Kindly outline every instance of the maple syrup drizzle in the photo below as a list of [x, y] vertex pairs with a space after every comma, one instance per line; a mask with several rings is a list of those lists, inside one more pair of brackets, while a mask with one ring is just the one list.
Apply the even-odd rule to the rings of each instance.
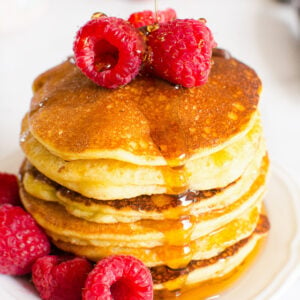
[[[259, 239], [254, 248], [246, 258], [242, 264], [241, 264], [232, 271], [226, 275], [202, 282], [194, 285], [188, 286], [182, 285], [182, 288], [171, 291], [166, 289], [162, 291], [155, 291], [155, 300], [167, 299], [190, 300], [197, 300], [214, 299], [218, 298], [236, 282], [243, 276], [245, 272], [251, 265], [263, 247], [265, 243], [266, 238], [264, 237]], [[186, 273], [183, 277], [184, 282], [187, 276]]]
[[159, 23], [158, 16], [158, 11], [157, 0], [154, 0], [154, 4], [155, 18], [155, 23]]
[[[184, 131], [180, 126], [180, 112], [181, 106], [178, 98], [171, 112], [170, 111], [172, 117], [171, 128], [166, 128], [166, 129], [170, 135], [170, 132], [174, 141], [172, 149], [165, 149], [162, 154], [173, 154], [165, 156], [167, 163], [167, 168], [164, 169], [163, 173], [167, 190], [166, 194], [177, 195], [180, 206], [186, 206], [191, 204], [193, 200], [187, 197], [189, 189], [189, 178], [185, 166], [188, 151], [187, 138]], [[165, 231], [164, 235], [167, 245], [177, 246], [178, 259], [168, 259], [168, 253], [164, 253], [164, 261], [167, 266], [172, 269], [184, 269], [191, 261], [193, 259], [195, 248], [191, 246], [192, 236], [196, 222], [196, 218], [187, 212], [179, 217], [175, 222], [173, 230]], [[183, 273], [179, 280], [180, 288], [185, 286], [187, 277]], [[176, 86], [173, 88], [180, 92]], [[172, 219], [177, 218], [171, 215]], [[166, 252], [169, 250], [166, 247]]]
[[230, 52], [224, 49], [220, 48], [214, 48], [212, 54], [213, 57], [218, 57], [226, 59], [230, 59], [231, 57], [231, 56]]
[[[184, 165], [188, 155], [187, 139], [186, 138], [183, 130], [176, 125], [180, 124], [179, 115], [179, 104], [174, 106], [177, 108], [171, 112], [174, 122], [172, 122], [172, 127], [166, 128], [169, 132], [173, 132], [173, 136], [174, 141], [173, 145], [173, 149], [163, 148], [165, 145], [159, 145], [162, 150], [162, 154], [165, 158], [167, 162], [167, 168], [165, 168], [163, 172], [165, 183], [167, 190], [166, 194], [177, 196], [181, 206], [186, 206], [192, 204], [196, 197], [189, 198], [188, 195], [189, 188], [188, 175]], [[186, 214], [181, 215], [175, 222], [176, 217], [169, 214], [165, 217], [173, 221], [166, 220], [167, 224], [169, 222], [174, 225], [174, 229], [170, 228], [164, 232], [165, 240], [166, 245], [177, 246], [178, 259], [168, 260], [168, 253], [164, 253], [162, 256], [164, 262], [170, 269], [184, 269], [190, 262], [193, 258], [195, 249], [191, 245], [191, 240], [195, 225], [199, 221], [199, 217]], [[214, 56], [222, 57], [227, 59], [231, 56], [227, 52], [222, 49], [219, 49], [214, 52]], [[184, 287], [185, 283], [184, 275], [180, 282], [181, 287]], [[173, 88], [178, 90], [178, 85]], [[167, 157], [172, 157], [172, 159], [167, 159]], [[166, 246], [166, 252], [169, 250]], [[157, 9], [155, 1], [155, 9]], [[152, 26], [150, 29], [153, 30]]]
[[[162, 154], [165, 158], [167, 162], [167, 168], [165, 168], [163, 172], [165, 183], [167, 190], [166, 194], [177, 195], [179, 201], [181, 206], [186, 206], [191, 204], [196, 198], [189, 198], [188, 195], [189, 188], [188, 175], [185, 168], [185, 162], [188, 157], [187, 152], [188, 154], [187, 140], [182, 129], [175, 125], [180, 124], [179, 115], [179, 104], [174, 106], [177, 108], [171, 112], [174, 122], [172, 122], [172, 128], [165, 128], [170, 132], [174, 132], [173, 137], [174, 141], [173, 145], [173, 149], [164, 149], [161, 144]], [[171, 225], [169, 230], [164, 230], [165, 244], [169, 246], [177, 246], [178, 259], [168, 259], [168, 251], [169, 247], [165, 247], [165, 253], [162, 253], [162, 259], [164, 262], [170, 269], [179, 270], [181, 273], [180, 279], [176, 280], [176, 285], [179, 286], [179, 290], [184, 289], [186, 282], [187, 276], [184, 271], [186, 266], [191, 262], [194, 256], [195, 247], [192, 247], [192, 236], [196, 223], [199, 222], [199, 216], [193, 216], [187, 213], [182, 215], [174, 222], [175, 216], [168, 215], [168, 218], [173, 219], [172, 221], [166, 219], [166, 223], [174, 224], [174, 226]], [[214, 56], [222, 57], [226, 59], [230, 58], [230, 54], [222, 49], [219, 49], [214, 51]], [[151, 27], [147, 30], [156, 30]], [[178, 85], [173, 88], [178, 90]], [[172, 286], [166, 288], [172, 290]], [[157, 9], [156, 4], [156, 0], [155, 1], [155, 9]], [[172, 157], [172, 159], [167, 159], [167, 157]]]

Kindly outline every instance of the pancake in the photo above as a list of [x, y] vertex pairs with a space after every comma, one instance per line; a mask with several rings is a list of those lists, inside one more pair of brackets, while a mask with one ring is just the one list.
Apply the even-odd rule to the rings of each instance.
[[200, 238], [190, 242], [188, 246], [176, 246], [166, 245], [149, 248], [143, 247], [139, 248], [127, 247], [103, 247], [92, 244], [85, 243], [84, 241], [77, 241], [76, 245], [72, 240], [59, 235], [52, 234], [54, 243], [60, 248], [68, 252], [76, 253], [78, 255], [88, 257], [93, 261], [97, 261], [106, 256], [118, 254], [132, 255], [143, 261], [147, 266], [151, 267], [159, 265], [166, 265], [171, 268], [175, 269], [185, 265], [187, 261], [208, 259], [217, 255], [237, 242], [251, 235], [256, 227], [258, 221], [260, 210], [260, 205], [245, 212], [239, 217], [220, 228]]
[[[164, 194], [162, 193], [175, 194], [180, 193], [188, 189], [193, 190], [207, 190], [226, 186], [241, 176], [254, 157], [258, 156], [263, 157], [265, 150], [265, 145], [262, 135], [262, 130], [259, 118], [256, 116], [254, 125], [248, 133], [234, 143], [229, 145], [225, 148], [207, 156], [192, 160], [187, 162], [183, 168], [171, 168], [167, 166], [141, 166], [119, 161], [102, 159], [96, 160], [84, 160], [66, 161], [59, 157], [55, 156], [44, 147], [29, 133], [26, 138], [21, 143], [22, 148], [30, 162], [42, 173], [54, 181], [89, 198], [104, 200], [108, 200], [129, 198], [141, 195]], [[23, 133], [28, 131], [28, 118], [26, 117], [23, 122]]]
[[121, 88], [111, 90], [99, 87], [90, 80], [74, 65], [69, 60], [37, 77], [33, 85], [34, 94], [29, 115], [29, 128], [34, 137], [53, 154], [65, 160], [92, 159], [111, 159], [128, 162], [138, 165], [182, 165], [190, 158], [203, 157], [224, 147], [252, 127], [252, 120], [257, 108], [261, 83], [255, 72], [249, 67], [233, 58], [226, 59], [214, 56], [214, 63], [207, 83], [199, 87], [191, 88], [178, 88], [167, 82], [157, 78], [146, 76], [138, 76], [129, 84]]
[[63, 206], [57, 204], [39, 200], [31, 196], [22, 188], [21, 193], [24, 206], [34, 217], [39, 224], [48, 231], [49, 235], [54, 234], [71, 238], [75, 242], [81, 239], [91, 241], [100, 246], [106, 246], [151, 247], [159, 246], [167, 243], [173, 245], [183, 245], [215, 230], [228, 223], [239, 216], [248, 209], [257, 205], [261, 200], [265, 191], [266, 172], [264, 170], [256, 179], [250, 188], [245, 194], [230, 205], [222, 209], [212, 210], [206, 213], [197, 215], [185, 215], [181, 218], [173, 220], [143, 220], [132, 223], [123, 223], [109, 224], [90, 222], [80, 218], [75, 217], [67, 213]]
[[[140, 243], [146, 236], [150, 241], [154, 241], [159, 229], [164, 234], [164, 238], [161, 242], [161, 246], [181, 246], [183, 250], [187, 247], [185, 243], [187, 237], [180, 237], [180, 230], [175, 229], [176, 239], [174, 239], [173, 235], [175, 224], [168, 224], [167, 220], [162, 223], [157, 221], [153, 222], [148, 221], [129, 224], [125, 223], [119, 223], [114, 225], [93, 223], [71, 216], [59, 205], [34, 198], [22, 190], [22, 200], [27, 210], [34, 216], [36, 220], [47, 232], [54, 240], [58, 240], [70, 243], [68, 250], [79, 255], [87, 256], [92, 259], [98, 259], [107, 255], [114, 254], [118, 249], [122, 253], [131, 252], [137, 254], [142, 251], [140, 247], [146, 248], [145, 253], [144, 262], [147, 261], [147, 257], [150, 253], [149, 248], [156, 247], [150, 243]], [[192, 242], [200, 237], [191, 232], [188, 238], [190, 251], [189, 256], [192, 252], [197, 258], [213, 251], [212, 248], [217, 241], [223, 241], [219, 247], [235, 242], [235, 239], [254, 229], [257, 222], [257, 217], [260, 210], [260, 201], [256, 201], [254, 205], [239, 213], [236, 218], [227, 218], [226, 222], [218, 222], [217, 227], [212, 228], [193, 244]], [[178, 255], [178, 249], [180, 254], [178, 258], [182, 260], [184, 251], [180, 251], [179, 247], [175, 248], [169, 247], [165, 249], [156, 248], [153, 252], [162, 253], [170, 260], [172, 256], [167, 249], [173, 249]], [[235, 235], [231, 233], [232, 228], [237, 228], [238, 224], [244, 224]], [[204, 216], [198, 221], [202, 227], [208, 217], [212, 216]], [[195, 230], [196, 232], [198, 223], [195, 223]], [[249, 220], [245, 222], [240, 221], [244, 219]], [[243, 233], [243, 227], [247, 229]], [[92, 256], [87, 255], [91, 252]], [[183, 235], [188, 232], [182, 232]], [[99, 248], [95, 250], [95, 246]], [[93, 246], [91, 250], [90, 245]]]
[[63, 205], [70, 214], [91, 221], [101, 223], [130, 222], [134, 222], [143, 219], [152, 219], [156, 220], [171, 219], [176, 219], [186, 214], [196, 215], [218, 209], [221, 209], [231, 204], [237, 199], [241, 197], [245, 190], [248, 190], [258, 176], [263, 173], [266, 174], [268, 169], [268, 158], [258, 156], [249, 166], [244, 174], [238, 180], [223, 188], [194, 192], [190, 191], [180, 195], [168, 195], [164, 194], [147, 196], [145, 195], [128, 199], [108, 201], [101, 201], [85, 197], [58, 184], [52, 181], [35, 169], [32, 165], [28, 163], [22, 168], [21, 173], [24, 178], [23, 182], [25, 190], [34, 197], [48, 201], [54, 201]]
[[[102, 257], [112, 254], [133, 254], [144, 261], [151, 269], [154, 282], [154, 288], [158, 290], [168, 288], [166, 289], [174, 290], [180, 287], [179, 283], [184, 279], [186, 285], [192, 285], [198, 282], [204, 281], [215, 277], [224, 275], [232, 270], [244, 260], [247, 255], [251, 252], [259, 238], [268, 231], [268, 223], [266, 217], [261, 217], [260, 223], [258, 219], [260, 208], [259, 206], [255, 207], [221, 228], [195, 241], [195, 248], [191, 251], [194, 255], [185, 260], [183, 255], [185, 248], [159, 247], [154, 247], [153, 249], [143, 248], [139, 248], [131, 249], [127, 247], [123, 248], [117, 247], [83, 245], [77, 244], [78, 240], [72, 238], [73, 234], [72, 230], [77, 227], [77, 234], [83, 228], [92, 231], [96, 223], [91, 223], [88, 227], [84, 226], [86, 221], [77, 220], [77, 225], [73, 217], [68, 216], [65, 210], [56, 204], [35, 199], [23, 191], [21, 195], [25, 207], [46, 230], [49, 235], [53, 237], [53, 242], [60, 248], [66, 251], [70, 251], [78, 255], [82, 255], [97, 261]], [[49, 231], [45, 222], [47, 222], [47, 215], [49, 219], [55, 220], [59, 223], [66, 222], [63, 230], [58, 229], [56, 235]], [[94, 241], [91, 237], [86, 234], [87, 242], [89, 243]], [[183, 261], [188, 264], [184, 268], [180, 267]], [[44, 222], [41, 218], [44, 213]], [[175, 259], [179, 253], [178, 260]], [[73, 224], [69, 226], [71, 221]], [[235, 232], [235, 236], [231, 233]], [[264, 227], [260, 229], [256, 228]], [[149, 247], [149, 245], [143, 247]]]
[[23, 119], [20, 140], [20, 144], [26, 156], [20, 171], [20, 190], [21, 200], [25, 208], [45, 231], [55, 245], [62, 250], [96, 261], [109, 255], [120, 254], [132, 255], [142, 260], [151, 271], [156, 296], [167, 290], [175, 291], [226, 275], [241, 264], [269, 229], [267, 217], [262, 214], [262, 203], [265, 193], [269, 162], [259, 113], [257, 108], [261, 86], [259, 78], [251, 68], [231, 57], [215, 55], [208, 82], [202, 86], [188, 89], [173, 85], [153, 76], [139, 75], [128, 85], [112, 90], [97, 86], [82, 74], [70, 60], [51, 69], [38, 77], [33, 84], [34, 93], [29, 111]]

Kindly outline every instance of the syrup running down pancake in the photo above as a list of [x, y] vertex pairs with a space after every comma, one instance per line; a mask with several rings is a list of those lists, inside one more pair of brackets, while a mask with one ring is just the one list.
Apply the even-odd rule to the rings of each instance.
[[43, 74], [36, 79], [33, 86], [34, 94], [31, 104], [29, 119], [30, 131], [36, 139], [52, 153], [66, 160], [91, 159], [112, 159], [129, 162], [140, 165], [164, 165], [168, 164], [174, 166], [183, 164], [186, 160], [206, 155], [216, 151], [237, 138], [248, 130], [257, 107], [261, 85], [260, 80], [252, 69], [232, 58], [226, 59], [215, 57], [213, 67], [207, 83], [199, 87], [178, 89], [171, 84], [160, 79], [146, 76], [139, 76], [129, 84], [120, 89], [110, 90], [97, 86], [81, 73], [71, 62], [67, 61]]
[[261, 86], [259, 78], [251, 68], [233, 58], [219, 52], [213, 57], [214, 63], [207, 83], [201, 86], [187, 89], [150, 76], [140, 75], [124, 87], [112, 90], [99, 87], [82, 74], [69, 60], [38, 76], [33, 85], [34, 94], [29, 111], [23, 119], [20, 143], [26, 158], [20, 170], [20, 191], [24, 206], [47, 233], [58, 248], [96, 261], [111, 254], [124, 254], [133, 255], [140, 259], [149, 267], [152, 274], [157, 299], [167, 291], [185, 290], [198, 284], [219, 278], [231, 272], [242, 263], [269, 229], [268, 219], [262, 212], [262, 202], [266, 189], [266, 182], [269, 164], [259, 113], [257, 108]]

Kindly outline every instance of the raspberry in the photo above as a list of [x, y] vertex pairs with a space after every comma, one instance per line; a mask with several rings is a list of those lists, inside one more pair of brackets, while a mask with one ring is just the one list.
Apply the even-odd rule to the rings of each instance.
[[92, 264], [83, 258], [75, 258], [71, 259], [65, 256], [49, 256], [51, 255], [37, 259], [32, 268], [32, 280], [42, 299], [47, 300], [80, 300], [85, 281], [89, 272], [92, 270]]
[[9, 204], [0, 205], [0, 237], [1, 235], [0, 244], [0, 273], [14, 275], [23, 275], [31, 272], [31, 268], [36, 259], [48, 254], [50, 250], [50, 245], [47, 237], [39, 227], [31, 216], [20, 207], [14, 207]]
[[0, 205], [6, 203], [14, 205], [19, 205], [20, 203], [19, 192], [18, 181], [16, 176], [12, 174], [4, 173], [0, 173]]
[[154, 11], [147, 10], [131, 14], [128, 20], [134, 27], [138, 28], [156, 23], [162, 23], [174, 20], [177, 18], [175, 10], [171, 8], [169, 8], [163, 11], [157, 11], [157, 16]]
[[93, 270], [88, 276], [83, 293], [83, 300], [94, 300], [98, 299], [107, 300], [153, 300], [153, 287], [152, 278], [149, 269], [139, 260], [131, 256], [125, 256], [122, 255], [118, 256], [111, 256], [99, 261], [95, 268]]
[[98, 85], [109, 88], [115, 88], [119, 86], [124, 85], [131, 81], [138, 73], [140, 69], [145, 48], [145, 44], [142, 34], [129, 23], [127, 21], [113, 17], [102, 17], [91, 20], [84, 25], [77, 33], [73, 48], [75, 55], [76, 63], [83, 73]]
[[216, 46], [214, 39], [210, 30], [203, 21], [188, 19], [182, 20], [178, 19], [160, 25], [158, 29], [151, 32], [148, 37], [149, 55], [152, 69], [155, 74], [175, 84], [179, 84], [185, 87], [192, 87], [204, 84], [208, 79], [211, 64], [212, 48]]

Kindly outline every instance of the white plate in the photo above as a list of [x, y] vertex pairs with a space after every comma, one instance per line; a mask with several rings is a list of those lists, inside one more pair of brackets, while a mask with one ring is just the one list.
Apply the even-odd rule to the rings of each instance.
[[[299, 191], [296, 185], [290, 177], [279, 167], [273, 165], [272, 167], [269, 185], [269, 190], [265, 202], [271, 224], [271, 230], [264, 246], [255, 261], [239, 280], [224, 294], [218, 299], [227, 300], [240, 299], [247, 300], [260, 299], [269, 300], [277, 299], [284, 294], [285, 289], [296, 277], [300, 271], [300, 209]], [[31, 284], [25, 280], [2, 275], [0, 277], [0, 299], [10, 300], [15, 299], [30, 300], [39, 299]]]

